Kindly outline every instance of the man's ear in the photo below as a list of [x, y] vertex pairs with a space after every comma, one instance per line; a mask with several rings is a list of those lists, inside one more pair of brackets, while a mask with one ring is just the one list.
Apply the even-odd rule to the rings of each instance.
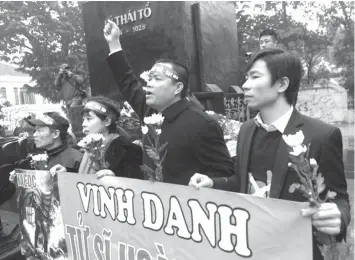
[[107, 116], [104, 121], [104, 125], [107, 127], [109, 127], [110, 126], [112, 122], [112, 118], [108, 116]]
[[181, 82], [177, 82], [175, 85], [176, 89], [175, 87], [175, 95], [180, 94], [182, 91], [184, 87], [184, 84]]
[[279, 78], [279, 83], [280, 85], [278, 91], [280, 93], [285, 92], [289, 86], [289, 81], [288, 77], [284, 77], [280, 79]]
[[60, 131], [57, 129], [53, 131], [53, 138], [55, 139], [59, 138], [60, 134]]

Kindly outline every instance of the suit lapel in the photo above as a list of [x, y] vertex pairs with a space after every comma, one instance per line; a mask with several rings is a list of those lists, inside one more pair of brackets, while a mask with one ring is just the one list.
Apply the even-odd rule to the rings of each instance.
[[[270, 198], [279, 198], [281, 194], [281, 191], [283, 187], [286, 175], [288, 171], [289, 153], [287, 145], [282, 138], [281, 140], [276, 154], [274, 166], [272, 173], [272, 179], [270, 191]], [[298, 129], [302, 124], [301, 117], [298, 111], [294, 109], [294, 110], [284, 132], [284, 135], [294, 134], [300, 129]]]
[[251, 126], [246, 128], [244, 136], [240, 136], [240, 140], [244, 140], [243, 141], [241, 148], [241, 154], [240, 152], [241, 157], [239, 167], [240, 179], [241, 183], [240, 190], [241, 193], [247, 193], [248, 191], [248, 186], [249, 180], [248, 169], [250, 154], [254, 134], [257, 128], [256, 123], [252, 122]]

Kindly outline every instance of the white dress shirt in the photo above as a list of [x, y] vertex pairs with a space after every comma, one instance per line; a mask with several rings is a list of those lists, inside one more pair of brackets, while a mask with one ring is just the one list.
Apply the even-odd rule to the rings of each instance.
[[294, 108], [291, 106], [289, 110], [284, 114], [272, 123], [273, 124], [268, 125], [263, 122], [261, 117], [260, 112], [258, 113], [254, 119], [255, 122], [258, 127], [262, 127], [268, 132], [277, 131], [277, 130], [283, 134], [286, 127], [290, 119]]

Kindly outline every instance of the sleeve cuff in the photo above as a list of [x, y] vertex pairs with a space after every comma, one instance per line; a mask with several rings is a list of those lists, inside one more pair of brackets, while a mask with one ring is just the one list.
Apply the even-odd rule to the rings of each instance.
[[211, 178], [213, 182], [213, 188], [216, 189], [222, 189], [227, 186], [228, 182], [227, 178], [221, 177], [215, 177]]
[[344, 240], [344, 242], [346, 242], [347, 232], [347, 227], [345, 223], [344, 218], [345, 217], [341, 216], [341, 227], [340, 232], [339, 234], [335, 236], [336, 241], [340, 243], [341, 242]]
[[66, 167], [66, 172], [77, 173], [78, 173], [78, 170], [74, 168], [70, 168]]
[[110, 50], [109, 56], [113, 54], [114, 53], [118, 52], [123, 51], [122, 48], [114, 48], [111, 52]]

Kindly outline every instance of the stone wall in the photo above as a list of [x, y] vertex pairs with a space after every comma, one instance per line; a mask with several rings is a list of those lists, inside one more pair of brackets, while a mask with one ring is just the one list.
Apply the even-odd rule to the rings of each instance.
[[349, 112], [347, 108], [347, 91], [340, 91], [330, 88], [311, 88], [313, 89], [301, 90], [298, 95], [298, 101], [296, 106], [299, 111], [304, 114], [312, 117], [317, 118], [325, 122], [333, 124], [340, 122], [345, 122], [351, 119], [349, 116]]

